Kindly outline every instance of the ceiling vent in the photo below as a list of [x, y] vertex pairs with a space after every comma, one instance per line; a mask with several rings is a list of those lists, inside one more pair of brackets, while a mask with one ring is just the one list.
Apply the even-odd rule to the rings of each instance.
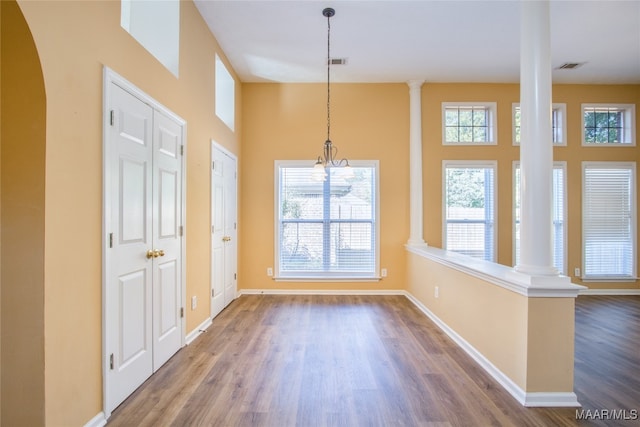
[[575, 62], [571, 63], [570, 61], [569, 63], [565, 63], [556, 68], [558, 70], [571, 70], [576, 69], [580, 67], [586, 63], [583, 62], [579, 63]]
[[331, 58], [330, 61], [330, 65], [346, 65], [347, 63], [347, 59], [345, 58]]

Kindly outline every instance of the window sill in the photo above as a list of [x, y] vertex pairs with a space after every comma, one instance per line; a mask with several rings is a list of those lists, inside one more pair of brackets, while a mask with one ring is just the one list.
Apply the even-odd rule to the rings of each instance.
[[342, 277], [338, 276], [330, 277], [308, 276], [301, 276], [293, 277], [295, 276], [275, 277], [275, 275], [272, 279], [277, 282], [377, 282], [381, 281], [382, 277], [376, 276], [357, 277], [350, 276]]
[[635, 277], [613, 278], [609, 277], [583, 277], [579, 279], [585, 283], [594, 283], [598, 282], [603, 283], [635, 283], [639, 278]]

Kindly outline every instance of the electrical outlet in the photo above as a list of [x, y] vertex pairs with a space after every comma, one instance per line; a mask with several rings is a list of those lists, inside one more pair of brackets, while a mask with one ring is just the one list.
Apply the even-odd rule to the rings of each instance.
[[386, 268], [382, 268], [381, 271], [381, 277], [387, 277], [387, 270]]
[[267, 269], [267, 276], [272, 277], [273, 275], [273, 269], [274, 268], [270, 267], [268, 268]]
[[435, 288], [435, 293], [434, 291], [435, 297], [435, 298], [439, 298], [439, 288], [437, 285]]
[[574, 276], [579, 278], [581, 273], [580, 268], [575, 268], [574, 271]]
[[197, 296], [192, 296], [191, 301], [191, 309], [194, 310], [197, 308]]

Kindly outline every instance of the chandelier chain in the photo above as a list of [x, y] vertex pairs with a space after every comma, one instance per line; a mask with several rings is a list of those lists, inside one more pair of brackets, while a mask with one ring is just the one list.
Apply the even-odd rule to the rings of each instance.
[[330, 141], [330, 67], [331, 63], [330, 54], [330, 20], [331, 14], [327, 12], [327, 29], [328, 27], [327, 36], [327, 140]]

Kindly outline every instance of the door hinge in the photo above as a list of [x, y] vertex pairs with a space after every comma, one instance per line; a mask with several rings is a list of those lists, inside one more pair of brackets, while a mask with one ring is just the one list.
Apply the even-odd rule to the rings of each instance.
[[114, 124], [115, 118], [115, 114], [114, 110], [110, 110], [110, 125], [113, 126]]
[[184, 155], [184, 145], [181, 145], [180, 148], [180, 154], [183, 155]]
[[179, 225], [179, 236], [183, 236], [183, 232], [184, 232], [182, 224], [180, 227]]
[[180, 317], [183, 318], [184, 318], [184, 307], [181, 307], [180, 310]]
[[212, 161], [212, 170], [215, 170], [215, 161]]
[[234, 273], [234, 280], [237, 280], [237, 273]]
[[237, 229], [237, 223], [234, 223], [234, 229]]
[[214, 289], [211, 289], [211, 296], [214, 297], [215, 296], [214, 291]]
[[109, 248], [113, 248], [113, 233], [110, 233], [109, 236]]
[[109, 358], [109, 362], [110, 368], [112, 371], [114, 368], [114, 354], [112, 353]]

